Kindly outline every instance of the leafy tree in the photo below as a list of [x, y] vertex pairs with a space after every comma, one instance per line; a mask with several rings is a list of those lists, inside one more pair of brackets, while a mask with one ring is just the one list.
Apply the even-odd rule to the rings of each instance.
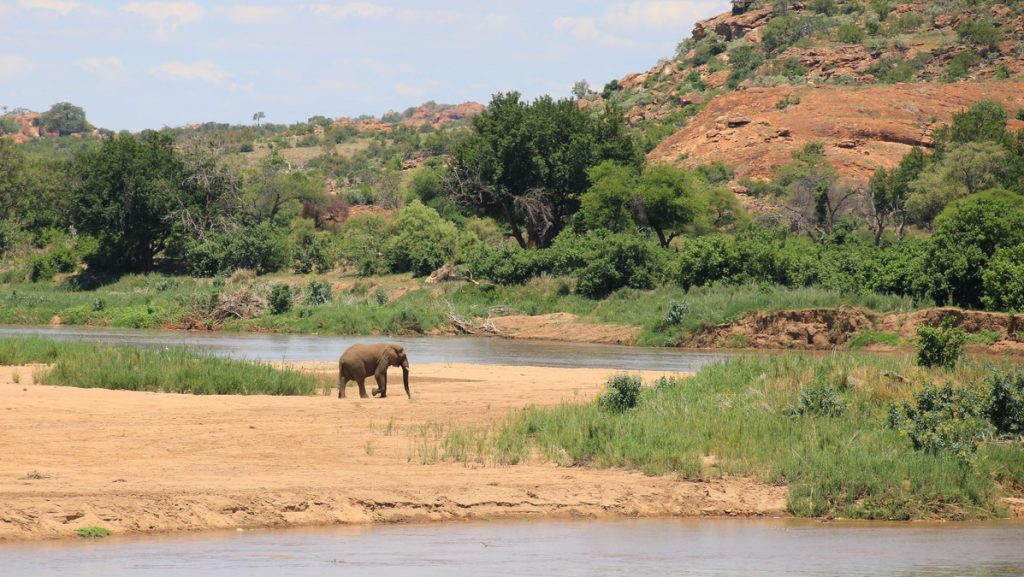
[[88, 150], [76, 157], [76, 170], [80, 180], [73, 193], [72, 220], [78, 230], [96, 237], [100, 242], [94, 265], [113, 272], [135, 272], [152, 270], [155, 256], [164, 249], [173, 232], [171, 216], [175, 209], [175, 196], [180, 190], [183, 168], [170, 134], [148, 131], [137, 137], [126, 133], [104, 141], [99, 148]]
[[272, 153], [262, 160], [259, 169], [248, 174], [240, 191], [241, 197], [239, 201], [247, 222], [268, 222], [284, 225], [298, 214], [303, 201], [323, 201], [325, 185], [322, 176], [314, 172], [292, 171], [283, 156], [275, 149]]
[[929, 253], [926, 273], [929, 283], [929, 293], [939, 302], [947, 301], [960, 306], [976, 307], [982, 304], [983, 286], [983, 273], [992, 257], [999, 248], [1016, 246], [1024, 242], [1024, 197], [1012, 192], [997, 189], [974, 195], [951, 204], [936, 220], [936, 230]]
[[632, 224], [632, 214], [631, 205], [638, 183], [638, 176], [634, 168], [612, 161], [605, 161], [589, 170], [588, 174], [593, 185], [582, 195], [580, 216], [589, 229], [605, 229], [616, 232], [626, 231]]
[[871, 218], [875, 245], [880, 246], [887, 225], [891, 222], [896, 228], [898, 238], [902, 239], [907, 221], [906, 201], [910, 191], [910, 184], [919, 177], [925, 166], [927, 159], [923, 151], [915, 146], [901, 161], [898, 166], [890, 170], [880, 167], [873, 176], [869, 184], [868, 191], [871, 203]]
[[433, 209], [425, 206], [418, 201], [414, 201], [398, 213], [394, 221], [392, 235], [388, 242], [386, 251], [392, 270], [396, 272], [412, 271], [415, 276], [426, 276], [454, 258], [458, 232], [453, 224], [445, 220]]
[[667, 248], [673, 239], [697, 218], [704, 206], [699, 195], [703, 184], [696, 173], [661, 163], [648, 167], [639, 178], [635, 209], [638, 221], [654, 231], [662, 247]]
[[0, 138], [0, 220], [13, 220], [21, 214], [19, 208], [31, 201], [29, 192], [30, 184], [26, 155], [10, 139]]
[[591, 90], [589, 85], [585, 79], [575, 82], [571, 90], [573, 97], [580, 100], [585, 98], [591, 94]]
[[62, 102], [53, 105], [49, 110], [40, 116], [40, 127], [47, 132], [54, 132], [64, 136], [90, 131], [93, 127], [86, 121], [86, 115], [83, 109], [68, 102]]
[[1007, 144], [1009, 137], [1006, 127], [1008, 119], [1008, 113], [1005, 107], [998, 101], [985, 100], [976, 103], [965, 111], [953, 115], [952, 123], [948, 132], [939, 133], [939, 139], [947, 139], [953, 143], [990, 142], [1001, 144]]
[[487, 111], [473, 118], [473, 133], [454, 147], [446, 189], [453, 201], [478, 212], [504, 221], [522, 247], [547, 247], [579, 207], [579, 197], [590, 185], [586, 170], [605, 160], [614, 160], [636, 166], [642, 162], [642, 154], [627, 131], [621, 113], [611, 107], [598, 116], [579, 109], [575, 100], [554, 100], [544, 96], [531, 103], [522, 102], [518, 92], [494, 95]]
[[818, 239], [831, 234], [835, 230], [835, 226], [839, 219], [855, 200], [858, 192], [838, 186], [838, 173], [825, 156], [823, 144], [817, 142], [807, 143], [803, 150], [792, 153], [795, 162], [778, 170], [776, 174], [776, 181], [785, 190], [787, 197], [785, 208], [794, 227]]
[[348, 219], [343, 227], [339, 244], [341, 258], [348, 264], [356, 268], [358, 274], [362, 276], [370, 276], [386, 273], [388, 269], [388, 264], [384, 257], [387, 243], [392, 231], [391, 224], [379, 215], [367, 215]]
[[253, 121], [256, 122], [257, 126], [260, 126], [261, 121], [266, 117], [265, 113], [261, 111], [254, 113], [252, 117]]
[[1013, 247], [1004, 247], [997, 249], [982, 275], [983, 292], [982, 301], [986, 309], [1016, 312], [1024, 312], [1024, 244], [1020, 244]]
[[1005, 172], [1008, 156], [1005, 148], [990, 142], [969, 142], [965, 144], [955, 144], [950, 146], [936, 165], [921, 173], [920, 177], [911, 183], [905, 207], [915, 222], [929, 227], [934, 219], [950, 202], [998, 185]]

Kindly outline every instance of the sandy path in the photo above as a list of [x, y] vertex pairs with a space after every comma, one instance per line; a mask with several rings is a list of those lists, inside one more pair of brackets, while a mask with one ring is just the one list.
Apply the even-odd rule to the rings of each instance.
[[[611, 370], [459, 365], [422, 365], [412, 368], [413, 402], [395, 394], [384, 400], [350, 398], [242, 396], [209, 397], [53, 387], [32, 384], [30, 367], [0, 367], [0, 541], [68, 536], [81, 526], [99, 525], [120, 533], [246, 527], [543, 516], [763, 515], [783, 513], [787, 491], [738, 478], [701, 483], [627, 472], [562, 467], [541, 463], [503, 467], [431, 462], [428, 435], [452, 424], [482, 424], [505, 417], [515, 407], [555, 404], [564, 400], [592, 398]], [[306, 364], [306, 369], [333, 372], [331, 364]], [[644, 373], [645, 381], [661, 374]]]

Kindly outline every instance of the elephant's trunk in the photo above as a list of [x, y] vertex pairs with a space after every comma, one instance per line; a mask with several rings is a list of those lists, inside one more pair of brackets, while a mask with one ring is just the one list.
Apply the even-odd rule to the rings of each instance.
[[405, 391], [411, 400], [411, 395], [409, 385], [409, 364], [407, 360], [401, 364], [403, 375], [403, 382]]

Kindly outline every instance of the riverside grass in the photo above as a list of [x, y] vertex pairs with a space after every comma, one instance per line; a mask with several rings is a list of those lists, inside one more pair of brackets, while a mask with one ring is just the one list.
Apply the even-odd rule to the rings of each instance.
[[[298, 293], [313, 278], [335, 283], [333, 302], [318, 306], [297, 305], [284, 314], [266, 314], [256, 319], [228, 319], [218, 328], [228, 331], [271, 331], [280, 333], [417, 335], [449, 328], [447, 300], [463, 318], [486, 316], [492, 306], [531, 315], [561, 312], [576, 314], [583, 321], [641, 326], [636, 344], [650, 346], [676, 346], [685, 342], [688, 335], [704, 325], [729, 322], [751, 312], [849, 305], [868, 308], [879, 312], [908, 311], [931, 303], [918, 303], [903, 297], [839, 292], [818, 287], [794, 288], [766, 285], [700, 287], [685, 291], [677, 287], [661, 287], [651, 290], [622, 289], [597, 301], [573, 294], [571, 278], [542, 277], [518, 286], [475, 285], [458, 283], [428, 286], [406, 274], [360, 279], [335, 275], [273, 276], [257, 277], [241, 274], [226, 281], [157, 275], [130, 275], [94, 291], [73, 291], [47, 282], [3, 285], [0, 289], [0, 324], [41, 325], [59, 316], [61, 324], [107, 326], [126, 328], [180, 328], [196, 303], [208, 303], [214, 294], [227, 294], [243, 288], [268, 295], [273, 285], [286, 282]], [[686, 314], [669, 321], [672, 302], [685, 304]], [[373, 288], [388, 287], [393, 296], [382, 305]]]
[[313, 395], [324, 386], [318, 378], [292, 370], [281, 370], [265, 364], [208, 356], [187, 348], [140, 348], [67, 341], [56, 341], [38, 337], [0, 338], [0, 365], [19, 365], [33, 363], [53, 365], [36, 376], [37, 383], [50, 385], [204, 395]]
[[[691, 480], [724, 475], [752, 476], [768, 483], [789, 485], [789, 512], [802, 517], [834, 517], [885, 520], [934, 519], [964, 520], [999, 516], [998, 499], [1024, 487], [1024, 445], [985, 444], [971, 464], [950, 453], [929, 454], [913, 450], [910, 441], [885, 425], [890, 402], [908, 398], [926, 382], [979, 382], [985, 368], [968, 362], [951, 373], [915, 367], [910, 357], [872, 357], [855, 353], [841, 353], [823, 357], [804, 354], [742, 358], [704, 368], [693, 378], [665, 380], [644, 389], [639, 407], [619, 414], [602, 410], [597, 403], [567, 403], [551, 408], [527, 408], [492, 428], [454, 428], [439, 441], [441, 459], [511, 464], [538, 457], [568, 466], [623, 467], [654, 474], [674, 473]], [[795, 409], [804, 390], [825, 386], [836, 390], [846, 407], [840, 416], [799, 415]], [[716, 464], [709, 468], [702, 459], [712, 455]]]

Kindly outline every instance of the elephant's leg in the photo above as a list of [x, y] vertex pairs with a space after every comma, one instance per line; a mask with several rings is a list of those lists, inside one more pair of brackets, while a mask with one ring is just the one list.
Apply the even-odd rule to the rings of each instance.
[[359, 390], [360, 398], [369, 398], [366, 392], [365, 383], [365, 377], [356, 380]]
[[377, 386], [373, 391], [374, 396], [378, 396], [381, 398], [386, 398], [387, 381], [387, 377], [386, 373], [375, 373], [375, 378]]
[[348, 380], [343, 378], [339, 380], [338, 389], [338, 398], [346, 398], [346, 388]]

